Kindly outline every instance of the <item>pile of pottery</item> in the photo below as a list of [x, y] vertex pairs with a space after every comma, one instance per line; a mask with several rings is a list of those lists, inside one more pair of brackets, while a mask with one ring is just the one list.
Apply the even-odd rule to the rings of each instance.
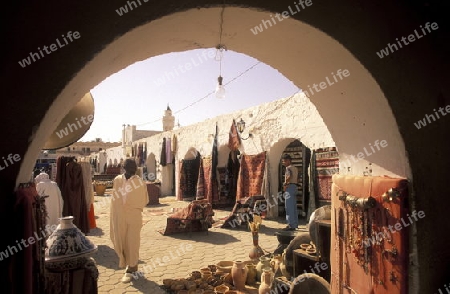
[[219, 293], [224, 294], [231, 294], [236, 292], [229, 292], [235, 289], [232, 279], [231, 274], [218, 271], [216, 265], [209, 265], [208, 267], [202, 268], [198, 271], [191, 272], [188, 277], [177, 279], [164, 279], [163, 282], [164, 287], [174, 293], [179, 294], [215, 294]]
[[188, 277], [177, 279], [163, 279], [164, 287], [172, 293], [181, 294], [234, 294], [240, 291], [245, 291], [246, 285], [258, 288], [260, 294], [265, 294], [270, 292], [273, 285], [274, 279], [276, 277], [282, 276], [283, 268], [282, 259], [281, 255], [268, 255], [259, 257], [259, 260], [249, 261], [222, 261], [214, 265], [209, 265], [197, 271], [191, 272]]
[[316, 255], [317, 251], [316, 252], [316, 248], [313, 242], [312, 241], [308, 244], [309, 243], [304, 243], [300, 245], [300, 248], [304, 250], [309, 254], [312, 255]]

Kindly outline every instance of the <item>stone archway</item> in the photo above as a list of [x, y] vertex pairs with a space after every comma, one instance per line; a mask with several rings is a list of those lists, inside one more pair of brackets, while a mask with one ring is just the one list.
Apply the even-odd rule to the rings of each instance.
[[[236, 33], [234, 37], [224, 37], [223, 42], [236, 51], [249, 54], [278, 69], [288, 78], [300, 87], [308, 91], [311, 100], [327, 124], [341, 154], [356, 154], [375, 140], [386, 140], [390, 147], [371, 156], [371, 162], [379, 166], [380, 174], [387, 172], [400, 176], [411, 178], [411, 173], [406, 155], [404, 144], [391, 109], [379, 86], [366, 68], [344, 47], [334, 39], [323, 32], [305, 23], [292, 19], [287, 19], [254, 37], [250, 43], [248, 39], [252, 34], [250, 28], [266, 17], [267, 13], [245, 8], [236, 8], [230, 7], [226, 9], [229, 26], [227, 30]], [[21, 181], [31, 159], [40, 148], [42, 138], [48, 136], [56, 126], [55, 121], [70, 109], [80, 98], [73, 94], [85, 88], [92, 88], [98, 80], [91, 77], [101, 69], [111, 74], [132, 63], [165, 52], [177, 51], [195, 48], [195, 43], [187, 46], [182, 42], [173, 42], [174, 39], [182, 39], [187, 35], [208, 47], [213, 47], [217, 37], [207, 33], [208, 28], [215, 27], [221, 8], [209, 9], [194, 9], [167, 16], [131, 30], [104, 49], [71, 80], [52, 105], [37, 132], [41, 135], [33, 140], [26, 156], [18, 181]], [[323, 91], [312, 90], [311, 86], [332, 79]], [[286, 41], [291, 35], [303, 36], [303, 39]], [[362, 163], [360, 167], [355, 166], [353, 170], [357, 173], [363, 168]], [[308, 70], [301, 70], [291, 64], [297, 64]], [[141, 44], [130, 51], [130, 44]], [[365, 133], [368, 135], [355, 137], [355, 133]], [[153, 43], [152, 39], [158, 39], [158, 47]], [[314, 50], [318, 46], [327, 50]], [[302, 118], [300, 113], [297, 118], [300, 123]], [[316, 60], [327, 60], [327, 62], [316, 62]], [[397, 160], [389, 160], [395, 156]], [[301, 57], [309, 55], [308, 59]]]

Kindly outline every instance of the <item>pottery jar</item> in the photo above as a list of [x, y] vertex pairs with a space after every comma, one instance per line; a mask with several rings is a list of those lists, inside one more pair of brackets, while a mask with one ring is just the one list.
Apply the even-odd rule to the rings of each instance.
[[266, 268], [271, 268], [270, 261], [271, 263], [271, 259], [269, 257], [265, 256], [261, 256], [259, 259], [259, 261], [256, 267], [257, 274], [256, 279], [257, 281], [261, 281], [261, 277], [263, 269]]
[[261, 278], [261, 283], [259, 288], [258, 291], [259, 294], [267, 294], [271, 293], [271, 289], [274, 277], [274, 275], [271, 269], [265, 268], [263, 271]]
[[247, 275], [246, 284], [248, 285], [252, 285], [256, 283], [256, 277], [257, 273], [255, 264], [251, 263], [247, 263], [246, 266], [248, 270]]
[[281, 262], [282, 264], [283, 259], [281, 255], [276, 255], [272, 257], [270, 264], [273, 269], [274, 273], [275, 273], [275, 277], [281, 276], [282, 274], [280, 268]]
[[64, 270], [81, 266], [86, 262], [86, 258], [97, 251], [97, 246], [88, 239], [73, 223], [74, 216], [67, 216], [59, 219], [60, 223], [48, 238], [46, 241], [45, 258], [45, 266], [50, 269], [55, 269]]
[[246, 267], [244, 262], [240, 261], [235, 261], [231, 270], [231, 274], [233, 282], [233, 284], [237, 290], [244, 290], [245, 288], [245, 284], [247, 276], [247, 271], [248, 273], [247, 267]]

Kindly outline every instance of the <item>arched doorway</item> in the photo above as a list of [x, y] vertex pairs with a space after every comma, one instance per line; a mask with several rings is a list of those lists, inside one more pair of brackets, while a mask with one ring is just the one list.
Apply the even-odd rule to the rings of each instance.
[[218, 152], [219, 156], [217, 172], [218, 174], [218, 201], [215, 205], [215, 207], [226, 206], [231, 206], [235, 203], [236, 199], [236, 195], [237, 177], [239, 169], [239, 163], [237, 157], [240, 151], [230, 151], [230, 147], [223, 145], [219, 147]]
[[[298, 215], [300, 218], [304, 218], [308, 215], [309, 199], [309, 180], [308, 171], [310, 160], [310, 149], [303, 144], [297, 139], [296, 139], [288, 144], [281, 154], [287, 154], [291, 156], [292, 160], [292, 165], [296, 167], [298, 171], [298, 175], [297, 192], [297, 205]], [[281, 164], [281, 156], [278, 162], [278, 187], [277, 191], [283, 193], [283, 187], [282, 185], [284, 181], [285, 173], [286, 168]], [[283, 216], [285, 213], [283, 206], [279, 206], [279, 215]]]
[[179, 188], [179, 192], [177, 195], [177, 199], [182, 200], [191, 201], [195, 199], [196, 195], [196, 191], [199, 172], [200, 163], [201, 157], [200, 153], [194, 147], [190, 147], [185, 154], [183, 159], [181, 160], [180, 167]]

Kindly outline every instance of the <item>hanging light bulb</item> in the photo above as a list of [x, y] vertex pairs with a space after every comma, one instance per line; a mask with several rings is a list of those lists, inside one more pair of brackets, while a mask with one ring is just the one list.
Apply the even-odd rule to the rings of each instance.
[[218, 83], [215, 92], [216, 98], [221, 99], [225, 98], [225, 89], [222, 83], [223, 79], [223, 77], [221, 76], [218, 77]]
[[228, 49], [226, 47], [222, 42], [222, 39], [224, 15], [225, 5], [223, 5], [220, 15], [220, 19], [219, 38], [219, 42], [217, 46], [216, 47], [216, 53], [215, 60], [219, 62], [219, 72], [218, 83], [216, 88], [215, 93], [216, 98], [221, 99], [225, 98], [225, 89], [222, 83], [223, 79], [222, 75], [221, 77], [222, 65], [223, 51]]

